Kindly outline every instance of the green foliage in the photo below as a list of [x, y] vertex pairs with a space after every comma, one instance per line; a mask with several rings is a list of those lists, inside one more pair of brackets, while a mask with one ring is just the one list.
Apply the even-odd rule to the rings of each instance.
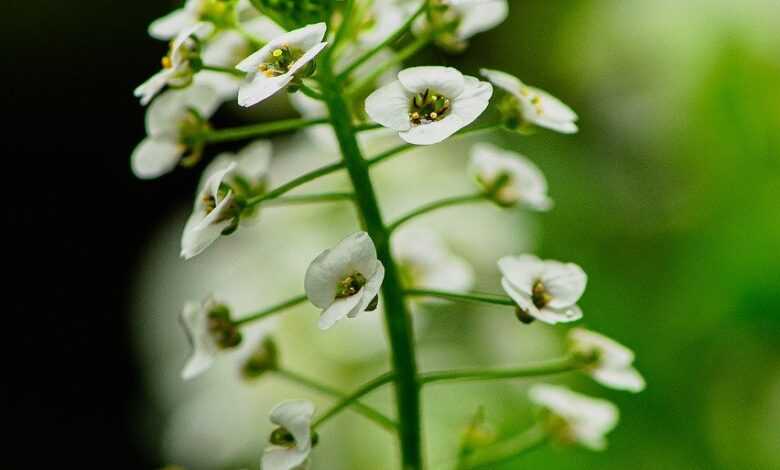
[[251, 3], [261, 12], [288, 30], [298, 28], [310, 24], [326, 21], [329, 17], [336, 0], [251, 0]]

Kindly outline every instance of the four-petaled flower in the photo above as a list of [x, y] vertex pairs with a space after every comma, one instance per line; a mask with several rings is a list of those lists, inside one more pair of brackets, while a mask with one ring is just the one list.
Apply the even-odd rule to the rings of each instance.
[[454, 68], [438, 66], [423, 66], [404, 69], [398, 75], [398, 80], [378, 89], [367, 98], [365, 108], [368, 115], [375, 121], [384, 126], [398, 131], [401, 138], [410, 144], [428, 145], [440, 142], [475, 120], [487, 108], [492, 92], [492, 86], [473, 77], [464, 75]]
[[194, 38], [206, 25], [202, 23], [198, 23], [180, 32], [171, 43], [168, 54], [162, 58], [162, 69], [134, 90], [134, 95], [140, 98], [142, 105], [146, 105], [167, 85], [177, 88], [184, 88], [192, 82], [194, 73], [190, 60], [198, 55], [199, 42]]
[[240, 87], [238, 97], [238, 104], [245, 107], [249, 107], [262, 101], [284, 88], [300, 75], [310, 75], [314, 69], [312, 60], [328, 45], [323, 40], [326, 30], [326, 23], [318, 23], [285, 33], [268, 42], [265, 46], [242, 61], [235, 67], [239, 70], [247, 73], [247, 79]]
[[428, 14], [415, 23], [413, 30], [417, 36], [433, 33], [436, 44], [446, 49], [457, 51], [462, 51], [468, 44], [468, 39], [477, 34], [494, 28], [507, 18], [509, 10], [507, 0], [432, 0], [430, 9]]
[[315, 409], [314, 404], [307, 400], [288, 400], [277, 405], [270, 413], [270, 421], [278, 426], [271, 434], [269, 441], [271, 445], [266, 448], [262, 457], [261, 468], [265, 470], [293, 470], [306, 468], [312, 447], [316, 444], [317, 436], [311, 429], [311, 424]]
[[584, 292], [588, 278], [583, 270], [575, 264], [548, 260], [541, 260], [533, 255], [505, 256], [499, 260], [498, 266], [502, 274], [502, 287], [517, 304], [517, 316], [522, 321], [528, 323], [536, 319], [549, 324], [576, 321], [582, 317], [582, 312], [576, 303]]
[[329, 328], [342, 318], [347, 317], [353, 318], [361, 312], [374, 310], [377, 305], [377, 298], [385, 273], [382, 263], [378, 260], [375, 245], [366, 232], [358, 232], [344, 239], [333, 248], [324, 251], [316, 257], [307, 270], [305, 277], [305, 291], [311, 303], [323, 310], [319, 320], [319, 327], [324, 330]]
[[570, 353], [590, 362], [585, 370], [594, 380], [605, 386], [620, 390], [627, 390], [635, 393], [642, 391], [645, 387], [645, 381], [641, 374], [632, 366], [634, 359], [634, 353], [629, 349], [613, 340], [598, 333], [582, 328], [574, 328], [568, 334], [567, 338]]
[[592, 450], [603, 450], [606, 446], [605, 435], [616, 426], [619, 418], [619, 412], [616, 406], [608, 401], [589, 397], [572, 391], [562, 387], [545, 384], [533, 385], [529, 390], [529, 397], [531, 401], [544, 409], [548, 413], [544, 417], [544, 423], [546, 430], [554, 440], [562, 444], [579, 444]]
[[192, 348], [192, 352], [181, 374], [182, 378], [186, 380], [191, 379], [202, 373], [211, 366], [220, 350], [236, 347], [241, 341], [242, 337], [240, 331], [231, 321], [228, 307], [217, 302], [211, 295], [202, 302], [190, 302], [186, 303], [181, 314], [180, 319]]
[[544, 91], [524, 84], [518, 78], [501, 71], [486, 69], [481, 69], [480, 73], [496, 86], [509, 93], [508, 100], [501, 104], [502, 111], [506, 116], [510, 125], [517, 126], [528, 123], [563, 133], [575, 133], [578, 129], [576, 124], [577, 116], [573, 110], [556, 98]]
[[166, 92], [153, 102], [146, 112], [146, 130], [148, 135], [135, 149], [131, 157], [131, 168], [138, 178], [149, 179], [158, 177], [173, 170], [189, 149], [193, 153], [184, 160], [198, 161], [203, 145], [197, 142], [197, 134], [207, 129], [207, 119], [215, 112], [220, 102], [219, 98], [212, 88], [205, 86], [193, 86], [183, 90], [171, 90]]
[[[184, 6], [152, 22], [149, 26], [148, 31], [151, 36], [157, 39], [166, 40], [173, 38], [182, 31], [198, 23], [203, 22], [209, 26], [203, 30], [201, 35], [205, 37], [213, 31], [214, 25], [225, 28], [230, 26], [235, 19], [236, 13], [233, 9], [233, 2], [222, 0], [187, 0]], [[246, 2], [238, 1], [237, 6], [238, 10], [247, 10]]]
[[471, 266], [463, 259], [451, 253], [439, 234], [430, 230], [414, 228], [401, 230], [393, 236], [393, 252], [395, 256], [407, 288], [443, 289], [457, 291], [468, 291], [474, 284], [474, 272]]
[[202, 184], [195, 201], [193, 212], [186, 224], [183, 233], [181, 243], [181, 257], [189, 259], [201, 253], [223, 234], [234, 231], [240, 217], [240, 211], [237, 206], [234, 192], [225, 182], [228, 175], [237, 167], [235, 162], [228, 166], [209, 175]]
[[501, 149], [489, 143], [479, 143], [474, 146], [471, 153], [470, 166], [470, 172], [484, 190], [498, 204], [504, 206], [513, 206], [519, 203], [534, 210], [543, 211], [551, 209], [553, 203], [547, 194], [547, 182], [540, 169], [525, 157], [517, 153]]

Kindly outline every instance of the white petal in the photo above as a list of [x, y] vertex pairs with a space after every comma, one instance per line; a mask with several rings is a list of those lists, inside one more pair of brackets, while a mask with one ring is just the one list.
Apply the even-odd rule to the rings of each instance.
[[340, 320], [348, 316], [357, 314], [364, 296], [364, 288], [357, 293], [348, 297], [336, 299], [322, 312], [319, 320], [318, 325], [321, 330], [327, 330]]
[[268, 98], [284, 88], [291, 82], [294, 76], [285, 74], [277, 77], [268, 78], [261, 73], [252, 73], [248, 78], [239, 88], [238, 103], [240, 106], [247, 107], [252, 106]]
[[634, 354], [631, 350], [619, 343], [605, 336], [590, 330], [583, 328], [574, 328], [568, 332], [567, 338], [573, 351], [579, 351], [586, 353], [598, 352], [600, 363], [606, 364], [610, 367], [629, 367], [634, 360]]
[[499, 191], [497, 195], [502, 202], [511, 203], [522, 202], [533, 209], [542, 210], [547, 210], [552, 207], [552, 202], [547, 195], [547, 182], [542, 172], [529, 160], [520, 154], [504, 150], [488, 143], [478, 143], [473, 147], [470, 163], [470, 172], [479, 180], [489, 185], [503, 174], [507, 174], [512, 177]]
[[395, 81], [378, 89], [368, 96], [365, 103], [365, 110], [369, 117], [378, 123], [386, 127], [400, 131], [406, 131], [411, 128], [411, 124], [409, 116], [409, 111], [413, 95], [406, 90], [400, 82]]
[[451, 67], [437, 66], [422, 66], [404, 69], [398, 75], [398, 79], [407, 90], [415, 94], [424, 92], [427, 89], [443, 95], [453, 99], [461, 94], [464, 90], [465, 84], [464, 76], [456, 69]]
[[377, 260], [373, 275], [369, 278], [363, 287], [361, 301], [359, 307], [348, 314], [349, 318], [354, 318], [360, 313], [366, 310], [366, 309], [373, 300], [379, 293], [385, 274], [385, 269], [381, 262]]
[[512, 286], [519, 290], [529, 297], [532, 295], [532, 288], [535, 281], [541, 278], [544, 267], [543, 262], [538, 258], [532, 255], [521, 255], [519, 256], [510, 256], [502, 257], [498, 262], [499, 269], [502, 274]]
[[289, 400], [281, 403], [272, 409], [270, 416], [271, 422], [288, 430], [294, 438], [297, 450], [305, 450], [311, 448], [311, 422], [315, 411], [315, 407], [313, 403], [307, 400]]
[[583, 270], [577, 265], [573, 263], [563, 263], [556, 261], [545, 261], [542, 279], [545, 289], [552, 297], [547, 306], [554, 309], [559, 309], [575, 304], [580, 298], [585, 290], [587, 282], [587, 276]]
[[208, 369], [215, 359], [218, 350], [208, 330], [208, 314], [213, 303], [213, 298], [208, 298], [203, 303], [189, 302], [185, 305], [180, 317], [180, 322], [184, 328], [192, 350], [190, 357], [181, 374], [182, 378], [186, 380], [193, 378]]
[[537, 319], [549, 324], [566, 323], [577, 321], [582, 318], [583, 314], [579, 306], [573, 305], [558, 309], [557, 309], [546, 306], [540, 310]]
[[623, 390], [637, 393], [645, 389], [646, 384], [644, 379], [636, 369], [630, 367], [621, 369], [599, 368], [594, 369], [591, 373], [592, 377], [598, 382], [605, 386], [618, 390]]
[[366, 232], [357, 232], [342, 240], [332, 249], [323, 251], [311, 264], [307, 270], [305, 278], [305, 290], [310, 301], [316, 306], [323, 308], [327, 308], [335, 298], [338, 283], [346, 277], [359, 272], [367, 279], [374, 275], [377, 268], [377, 259], [375, 246]]
[[213, 88], [203, 85], [195, 85], [182, 90], [168, 90], [151, 104], [146, 113], [146, 131], [151, 136], [165, 136], [171, 139], [177, 139], [181, 122], [189, 113], [190, 108], [194, 108], [204, 119], [208, 119], [215, 111], [220, 104], [220, 100]]
[[452, 101], [452, 113], [459, 116], [464, 123], [464, 126], [469, 124], [482, 114], [487, 107], [492, 96], [493, 91], [492, 87], [489, 83], [480, 81], [474, 77], [466, 76], [464, 79], [465, 86], [463, 92]]
[[290, 103], [295, 110], [305, 117], [310, 118], [319, 118], [326, 117], [328, 113], [327, 108], [322, 101], [312, 98], [300, 92], [289, 94]]
[[398, 136], [408, 143], [418, 145], [432, 145], [443, 141], [454, 134], [459, 130], [467, 125], [458, 115], [451, 113], [444, 118], [438, 121], [412, 126], [409, 130], [400, 132]]
[[299, 59], [295, 61], [289, 69], [288, 74], [294, 74], [301, 70], [304, 66], [315, 58], [328, 44], [324, 42], [316, 45], [306, 51]]
[[246, 32], [247, 31], [262, 40], [268, 42], [286, 33], [285, 29], [280, 26], [269, 18], [265, 16], [259, 16], [243, 22], [242, 26]]
[[136, 177], [143, 179], [150, 179], [158, 177], [171, 171], [175, 168], [186, 148], [174, 141], [166, 139], [150, 138], [146, 138], [136, 147], [131, 157], [131, 168]]
[[273, 150], [272, 144], [270, 140], [257, 140], [240, 150], [238, 157], [236, 172], [251, 182], [256, 184], [262, 179], [266, 177], [269, 169]]
[[218, 223], [208, 223], [201, 213], [196, 212], [191, 215], [186, 224], [182, 235], [180, 256], [185, 259], [190, 259], [201, 253], [220, 237], [223, 231], [230, 225], [230, 221], [226, 221]]
[[491, 29], [503, 22], [508, 17], [508, 5], [506, 0], [494, 0], [462, 1], [453, 2], [454, 7], [461, 12], [461, 19], [457, 29], [456, 34], [459, 39], [467, 39], [478, 33], [486, 31]]
[[231, 101], [236, 99], [239, 88], [242, 82], [240, 78], [225, 73], [203, 70], [194, 75], [194, 84], [200, 86], [207, 86], [213, 89], [221, 101]]
[[277, 37], [270, 41], [262, 48], [239, 63], [236, 67], [237, 69], [248, 73], [255, 72], [260, 65], [267, 62], [272, 52], [281, 46], [286, 45], [293, 46], [301, 49], [305, 52], [314, 47], [319, 45], [324, 37], [326, 27], [324, 22], [315, 25], [311, 25], [289, 32]]
[[501, 71], [482, 68], [480, 71], [481, 75], [485, 76], [492, 84], [504, 90], [517, 97], [521, 96], [521, 91], [524, 85], [519, 79], [507, 73]]
[[142, 105], [145, 106], [165, 87], [171, 74], [171, 69], [165, 69], [158, 72], [136, 88], [134, 91], [134, 96], [139, 97]]
[[263, 453], [261, 465], [262, 470], [299, 470], [305, 464], [310, 452], [309, 450], [301, 451], [296, 448], [289, 448], [278, 446], [270, 446]]
[[198, 18], [189, 11], [185, 9], [177, 9], [167, 15], [160, 18], [154, 21], [150, 24], [148, 32], [153, 38], [163, 40], [169, 40], [175, 37], [182, 31], [190, 27], [198, 22]]
[[519, 308], [532, 317], [547, 322], [545, 319], [541, 318], [541, 314], [538, 308], [534, 304], [530, 296], [519, 290], [504, 276], [501, 281], [502, 287], [508, 295], [512, 298]]

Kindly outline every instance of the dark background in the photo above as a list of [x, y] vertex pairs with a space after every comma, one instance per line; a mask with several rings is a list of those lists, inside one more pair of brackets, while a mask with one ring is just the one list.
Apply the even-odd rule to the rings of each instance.
[[4, 381], [12, 390], [12, 397], [4, 401], [11, 419], [5, 426], [14, 433], [6, 452], [11, 461], [37, 469], [49, 464], [78, 463], [82, 467], [143, 468], [159, 465], [156, 449], [141, 449], [130, 419], [146, 403], [129, 336], [128, 293], [138, 256], [150, 230], [168, 210], [187, 196], [195, 175], [185, 172], [151, 182], [136, 181], [129, 169], [129, 152], [143, 136], [143, 110], [131, 92], [153, 70], [164, 47], [144, 34], [148, 21], [168, 11], [170, 2], [93, 0], [74, 2], [25, 1], [7, 5], [0, 23], [5, 62], [1, 81], [4, 95], [2, 153], [6, 166], [5, 224], [12, 237], [5, 245], [11, 261], [6, 266], [8, 306], [5, 315], [13, 321], [5, 336], [11, 340], [5, 363], [12, 366]]

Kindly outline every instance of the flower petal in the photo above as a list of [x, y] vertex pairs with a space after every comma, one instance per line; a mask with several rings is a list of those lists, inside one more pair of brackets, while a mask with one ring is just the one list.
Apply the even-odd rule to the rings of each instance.
[[399, 131], [407, 131], [412, 127], [409, 116], [409, 111], [413, 94], [407, 91], [400, 82], [395, 81], [378, 89], [368, 96], [365, 103], [365, 110], [369, 117], [378, 123], [386, 127]]
[[166, 139], [148, 137], [141, 142], [135, 149], [131, 156], [131, 168], [136, 177], [143, 179], [151, 179], [156, 178], [173, 170], [178, 163], [186, 148], [174, 141]]
[[443, 141], [454, 134], [459, 130], [467, 125], [457, 114], [452, 113], [448, 115], [443, 119], [434, 122], [421, 124], [413, 126], [408, 130], [399, 132], [399, 136], [408, 143], [416, 145], [432, 145]]
[[289, 69], [288, 74], [294, 75], [311, 61], [327, 46], [327, 42], [323, 42], [313, 46], [304, 53], [299, 59], [295, 61]]
[[546, 321], [540, 318], [541, 314], [538, 308], [534, 304], [530, 296], [519, 290], [504, 276], [501, 281], [502, 287], [508, 295], [512, 298], [519, 308], [532, 317]]
[[640, 373], [632, 367], [619, 369], [603, 368], [598, 367], [590, 373], [593, 379], [605, 386], [618, 390], [623, 390], [635, 393], [641, 392], [646, 386], [646, 382]]
[[491, 29], [503, 22], [508, 17], [508, 5], [506, 0], [454, 0], [453, 7], [461, 13], [461, 19], [458, 25], [456, 32], [457, 37], [462, 40], [467, 39], [477, 34]]
[[193, 378], [208, 369], [215, 360], [217, 352], [217, 347], [212, 338], [208, 329], [208, 312], [214, 300], [210, 297], [201, 303], [195, 302], [190, 302], [186, 303], [180, 317], [180, 321], [185, 331], [192, 350], [191, 354], [181, 374], [183, 379], [188, 380]]
[[579, 306], [575, 305], [571, 305], [560, 309], [556, 309], [546, 306], [540, 310], [537, 319], [549, 324], [566, 323], [577, 321], [582, 318], [583, 314]]
[[531, 255], [521, 255], [519, 256], [506, 256], [501, 258], [498, 262], [499, 269], [502, 274], [513, 287], [529, 297], [532, 295], [532, 289], [534, 282], [540, 278], [543, 272], [544, 266], [543, 262], [535, 256]]
[[175, 10], [167, 15], [160, 18], [152, 22], [148, 29], [149, 35], [156, 39], [163, 40], [169, 40], [174, 38], [182, 31], [198, 22], [197, 16], [185, 8]]
[[460, 117], [465, 126], [469, 124], [482, 114], [487, 107], [493, 92], [492, 85], [486, 82], [480, 81], [474, 77], [468, 76], [464, 76], [464, 82], [465, 86], [463, 92], [452, 102], [452, 112]]
[[381, 262], [377, 260], [374, 273], [367, 281], [365, 285], [362, 289], [362, 295], [359, 307], [348, 314], [348, 317], [353, 318], [365, 310], [379, 293], [385, 274], [385, 269]]
[[520, 80], [512, 75], [502, 71], [482, 68], [479, 73], [487, 78], [492, 84], [504, 90], [517, 97], [521, 97], [521, 91], [524, 85]]
[[318, 325], [321, 330], [327, 330], [340, 320], [348, 316], [357, 314], [365, 294], [364, 289], [362, 289], [357, 293], [348, 297], [336, 299], [322, 312], [319, 320]]
[[295, 440], [297, 449], [302, 451], [311, 448], [311, 423], [315, 410], [315, 406], [311, 401], [305, 400], [289, 400], [281, 403], [272, 409], [270, 416], [271, 422], [288, 430], [293, 436]]
[[583, 270], [577, 265], [573, 263], [563, 263], [556, 261], [545, 261], [542, 281], [546, 290], [552, 297], [547, 306], [554, 309], [559, 309], [573, 305], [579, 300], [585, 290], [587, 282], [587, 276]]
[[240, 86], [238, 96], [238, 105], [245, 107], [252, 106], [268, 98], [284, 88], [292, 81], [293, 77], [287, 74], [270, 78], [260, 73], [254, 73], [249, 75], [248, 79]]
[[304, 467], [310, 452], [309, 450], [301, 451], [296, 448], [289, 448], [278, 446], [269, 446], [264, 452], [261, 463], [262, 470], [297, 470]]
[[458, 96], [464, 91], [465, 83], [464, 77], [461, 72], [454, 68], [441, 66], [420, 66], [405, 69], [398, 73], [398, 79], [406, 89], [414, 94], [423, 92], [427, 89], [434, 91], [450, 98], [451, 100]]

